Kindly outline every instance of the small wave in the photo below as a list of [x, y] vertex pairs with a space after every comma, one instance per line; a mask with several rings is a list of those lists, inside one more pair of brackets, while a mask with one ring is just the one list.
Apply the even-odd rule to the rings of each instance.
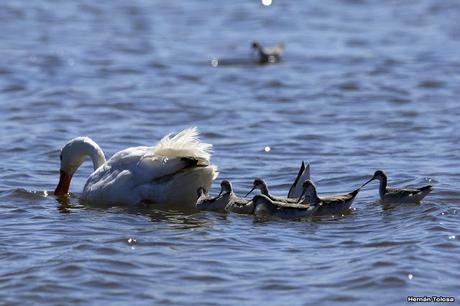
[[412, 245], [418, 243], [418, 241], [382, 241], [378, 242], [373, 242], [362, 245], [365, 247], [374, 248], [383, 248], [395, 246], [408, 245]]
[[18, 188], [5, 192], [5, 195], [8, 195], [21, 198], [24, 199], [40, 199], [48, 197], [48, 195], [53, 194], [53, 191], [33, 191], [27, 190], [23, 188]]
[[432, 89], [436, 89], [441, 88], [444, 86], [444, 82], [437, 80], [424, 80], [418, 84], [418, 87], [423, 88]]

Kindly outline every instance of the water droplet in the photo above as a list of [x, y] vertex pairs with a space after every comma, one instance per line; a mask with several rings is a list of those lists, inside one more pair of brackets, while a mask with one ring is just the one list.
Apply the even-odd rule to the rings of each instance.
[[264, 6], [270, 6], [272, 4], [272, 0], [263, 0], [261, 1]]
[[447, 238], [450, 239], [456, 239], [456, 236], [455, 235], [451, 235]]
[[412, 274], [408, 274], [409, 281], [410, 280], [412, 280], [413, 276]]
[[211, 60], [211, 64], [213, 67], [217, 67], [219, 63], [218, 64], [218, 59], [215, 58]]
[[268, 146], [267, 145], [264, 149], [265, 152], [270, 152], [271, 150], [272, 149]]

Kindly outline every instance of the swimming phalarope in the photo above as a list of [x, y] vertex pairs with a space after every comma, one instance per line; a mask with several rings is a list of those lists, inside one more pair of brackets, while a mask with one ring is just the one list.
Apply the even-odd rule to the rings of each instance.
[[274, 201], [265, 195], [260, 194], [253, 197], [252, 201], [255, 215], [267, 215], [274, 216], [282, 218], [297, 218], [308, 217], [314, 215], [320, 207], [320, 205], [312, 205], [300, 203], [294, 204], [295, 203], [290, 203]]
[[254, 41], [252, 44], [252, 48], [257, 51], [257, 57], [258, 55], [257, 61], [259, 64], [263, 64], [276, 63], [280, 61], [285, 48], [285, 44], [284, 43], [280, 43], [273, 47], [268, 48], [264, 48], [259, 42]]
[[432, 191], [433, 187], [429, 185], [419, 188], [391, 188], [387, 187], [387, 176], [383, 170], [377, 170], [374, 174], [372, 178], [363, 185], [363, 186], [376, 179], [380, 181], [379, 192], [381, 201], [388, 203], [419, 203], [426, 195]]
[[238, 213], [248, 213], [248, 211], [252, 211], [251, 205], [247, 205], [251, 202], [250, 201], [239, 197], [233, 192], [233, 188], [231, 182], [227, 180], [223, 180], [221, 183], [221, 190], [219, 194], [214, 197], [210, 197], [206, 194], [206, 190], [202, 187], [198, 188], [197, 192], [199, 197], [196, 203], [195, 207], [199, 209], [205, 210], [226, 211], [230, 211]]
[[[302, 203], [307, 203], [311, 205], [319, 205], [317, 212], [315, 213], [319, 215], [324, 214], [338, 214], [350, 208], [361, 187], [351, 192], [344, 194], [339, 194], [320, 197], [318, 196], [315, 184], [310, 180], [306, 180], [303, 184], [303, 192], [299, 200]], [[308, 198], [303, 198], [305, 194], [309, 194]]]

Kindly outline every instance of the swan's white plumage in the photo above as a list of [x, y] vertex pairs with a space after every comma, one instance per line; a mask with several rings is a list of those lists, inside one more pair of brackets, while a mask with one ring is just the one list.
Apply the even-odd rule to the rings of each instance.
[[[197, 198], [196, 191], [200, 186], [209, 189], [213, 181], [217, 176], [217, 168], [210, 164], [211, 149], [212, 145], [201, 142], [198, 137], [198, 132], [196, 128], [189, 128], [173, 136], [170, 134], [166, 136], [154, 147], [148, 147], [144, 146], [125, 149], [115, 154], [92, 173], [85, 184], [81, 198], [91, 203], [106, 204], [120, 203], [131, 204], [147, 201], [157, 203], [193, 206]], [[200, 161], [196, 166], [190, 158]]]
[[169, 134], [162, 138], [158, 144], [154, 147], [153, 154], [168, 157], [184, 156], [193, 157], [209, 161], [212, 147], [213, 145], [201, 142], [198, 138], [199, 133], [196, 127], [186, 129], [172, 137], [171, 134]]

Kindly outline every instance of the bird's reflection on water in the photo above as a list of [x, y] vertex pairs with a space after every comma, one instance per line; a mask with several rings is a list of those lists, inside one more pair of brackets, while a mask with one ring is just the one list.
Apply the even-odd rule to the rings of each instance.
[[65, 214], [76, 212], [81, 209], [90, 210], [96, 210], [122, 214], [139, 215], [148, 217], [151, 222], [165, 222], [178, 229], [187, 229], [208, 226], [210, 223], [199, 210], [177, 206], [141, 203], [142, 204], [129, 206], [125, 205], [97, 205], [97, 203], [87, 203], [84, 201], [79, 199], [77, 194], [71, 193], [65, 196], [55, 197], [57, 204], [57, 209], [60, 213]]

